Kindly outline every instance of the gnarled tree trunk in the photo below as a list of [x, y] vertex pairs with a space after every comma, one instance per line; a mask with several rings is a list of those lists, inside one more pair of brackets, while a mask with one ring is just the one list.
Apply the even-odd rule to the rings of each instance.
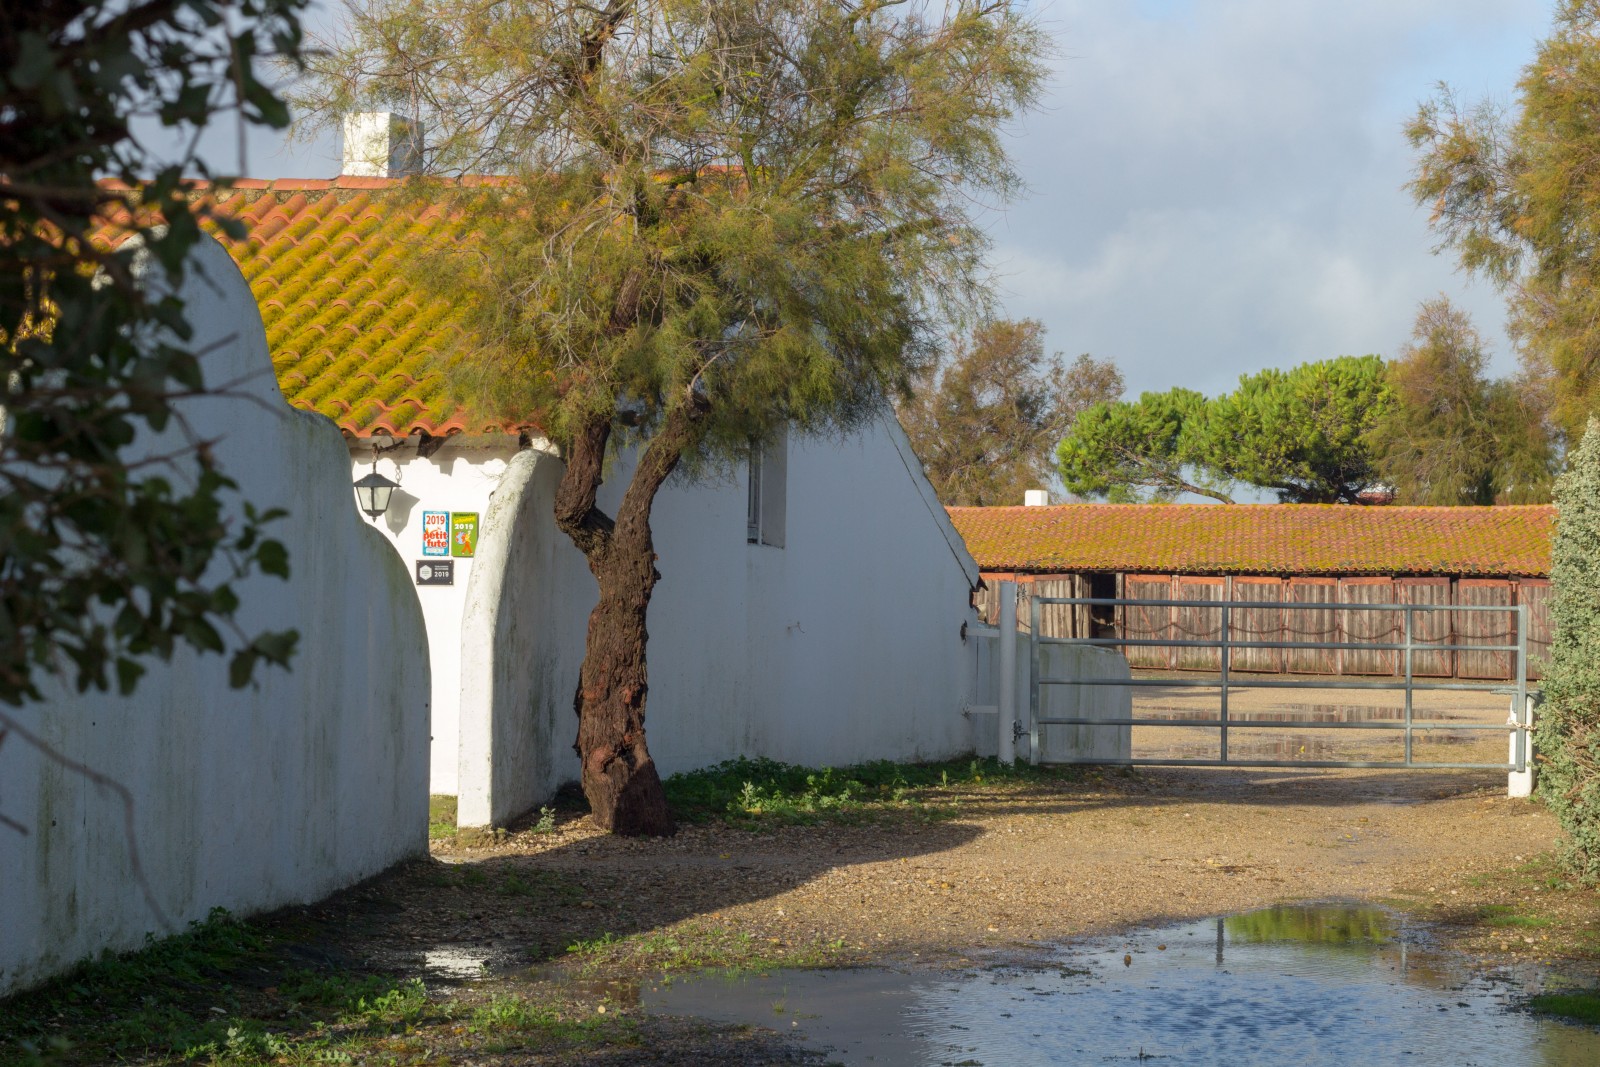
[[647, 609], [657, 580], [650, 516], [654, 498], [685, 452], [697, 443], [705, 409], [694, 402], [673, 410], [644, 450], [614, 520], [595, 506], [610, 429], [610, 418], [596, 417], [576, 433], [567, 451], [566, 466], [554, 503], [557, 524], [584, 554], [599, 586], [599, 599], [590, 616], [583, 662], [574, 705], [580, 723], [575, 748], [582, 765], [582, 785], [595, 821], [604, 829], [626, 835], [667, 835], [675, 830], [658, 773], [647, 749], [644, 724], [647, 690]]

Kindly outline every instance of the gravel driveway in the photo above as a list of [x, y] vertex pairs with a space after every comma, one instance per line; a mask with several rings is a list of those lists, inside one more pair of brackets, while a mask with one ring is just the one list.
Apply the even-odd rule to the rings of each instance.
[[[636, 1014], [637, 991], [662, 971], [708, 965], [830, 965], [880, 962], [934, 966], [1028, 954], [1066, 938], [1170, 920], [1206, 917], [1289, 901], [1338, 899], [1390, 903], [1434, 921], [1441, 942], [1493, 959], [1595, 954], [1600, 907], [1593, 891], [1560, 885], [1549, 859], [1558, 827], [1543, 807], [1504, 796], [1504, 775], [1477, 771], [1322, 771], [1147, 768], [1136, 773], [1104, 771], [948, 791], [915, 814], [892, 815], [861, 825], [792, 826], [756, 833], [719, 824], [687, 827], [667, 841], [632, 841], [606, 836], [572, 813], [543, 833], [531, 826], [479, 843], [436, 842], [432, 860], [413, 864], [313, 910], [321, 930], [338, 929], [339, 955], [440, 981], [487, 975], [481, 986], [556, 999], [570, 1012], [607, 1011], [636, 1019], [643, 1041], [574, 1055], [573, 1063], [768, 1063], [806, 1060], [782, 1038]], [[560, 1054], [482, 1062], [567, 1063]], [[1539, 917], [1511, 928], [1501, 919], [1525, 913]]]

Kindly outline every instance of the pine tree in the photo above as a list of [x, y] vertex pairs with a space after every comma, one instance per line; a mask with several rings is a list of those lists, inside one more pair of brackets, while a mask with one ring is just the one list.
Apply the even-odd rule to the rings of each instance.
[[1557, 481], [1555, 493], [1558, 515], [1553, 549], [1551, 618], [1553, 634], [1550, 660], [1543, 683], [1545, 698], [1534, 735], [1540, 763], [1540, 793], [1567, 833], [1563, 857], [1575, 875], [1590, 885], [1600, 880], [1600, 595], [1600, 434], [1600, 420], [1591, 416], [1584, 438], [1570, 458], [1569, 468]]

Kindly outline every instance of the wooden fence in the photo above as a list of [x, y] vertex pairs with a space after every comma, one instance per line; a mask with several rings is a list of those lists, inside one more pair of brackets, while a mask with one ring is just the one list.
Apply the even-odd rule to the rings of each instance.
[[[1234, 649], [1229, 669], [1242, 672], [1396, 676], [1404, 674], [1403, 652], [1356, 647], [1365, 643], [1404, 643], [1405, 611], [1355, 611], [1294, 607], [1299, 604], [1529, 605], [1529, 680], [1540, 678], [1550, 643], [1549, 580], [1533, 578], [1481, 579], [1439, 577], [1213, 577], [1131, 574], [1016, 576], [1024, 589], [1042, 597], [1088, 597], [1184, 601], [1180, 607], [1130, 604], [1111, 609], [1086, 605], [1050, 604], [1042, 606], [1041, 629], [1045, 637], [1112, 637], [1152, 640], [1219, 640], [1222, 609], [1207, 604], [1224, 600], [1247, 601], [1253, 606], [1230, 612], [1230, 636], [1236, 641], [1325, 643], [1352, 647], [1324, 649]], [[1509, 681], [1515, 665], [1513, 652], [1433, 649], [1436, 645], [1515, 645], [1515, 624], [1510, 612], [1411, 612], [1414, 676]], [[1220, 649], [1145, 645], [1124, 648], [1130, 666], [1155, 669], [1217, 671], [1220, 666]], [[984, 619], [994, 623], [998, 612], [992, 575], [975, 600]], [[1019, 601], [1019, 626], [1026, 631], [1030, 618], [1026, 599]]]

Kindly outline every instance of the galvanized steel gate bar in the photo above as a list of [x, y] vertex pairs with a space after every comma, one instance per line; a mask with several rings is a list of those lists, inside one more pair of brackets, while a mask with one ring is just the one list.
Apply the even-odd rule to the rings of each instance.
[[[1404, 642], [1349, 642], [1232, 641], [1229, 631], [1232, 610], [1260, 609], [1260, 602], [1108, 598], [1059, 598], [1029, 597], [1031, 680], [1029, 699], [1030, 761], [1038, 762], [1042, 725], [1175, 726], [1219, 729], [1219, 759], [1141, 758], [1115, 759], [1070, 758], [1050, 761], [1062, 764], [1368, 768], [1492, 768], [1522, 773], [1527, 769], [1530, 710], [1527, 685], [1528, 605], [1295, 603], [1296, 610], [1385, 611], [1404, 613]], [[1040, 646], [1053, 644], [1098, 647], [1160, 646], [1217, 648], [1220, 653], [1220, 680], [1161, 678], [1102, 679], [1041, 677]], [[1042, 606], [1052, 604], [1122, 607], [1199, 607], [1221, 609], [1220, 640], [1210, 641], [1116, 637], [1057, 638], [1041, 636]], [[1185, 687], [1221, 689], [1217, 719], [1040, 717], [1040, 692], [1043, 685], [1070, 686]], [[1229, 689], [1303, 689], [1404, 690], [1403, 722], [1316, 722], [1301, 720], [1230, 720]], [[1404, 731], [1404, 760], [1378, 761], [1230, 759], [1229, 730], [1246, 729], [1350, 729]], [[1404, 652], [1404, 682], [1334, 679], [1230, 681], [1230, 662], [1232, 649], [1318, 649]], [[1516, 621], [1516, 638], [1511, 645], [1414, 643], [1414, 612], [1502, 612]], [[1413, 733], [1417, 729], [1510, 731], [1515, 754], [1505, 763], [1435, 762], [1414, 760]], [[1418, 681], [1414, 674], [1414, 653], [1421, 652], [1514, 652], [1513, 684]], [[1417, 691], [1470, 691], [1508, 693], [1513, 699], [1506, 724], [1415, 720], [1413, 698]]]

